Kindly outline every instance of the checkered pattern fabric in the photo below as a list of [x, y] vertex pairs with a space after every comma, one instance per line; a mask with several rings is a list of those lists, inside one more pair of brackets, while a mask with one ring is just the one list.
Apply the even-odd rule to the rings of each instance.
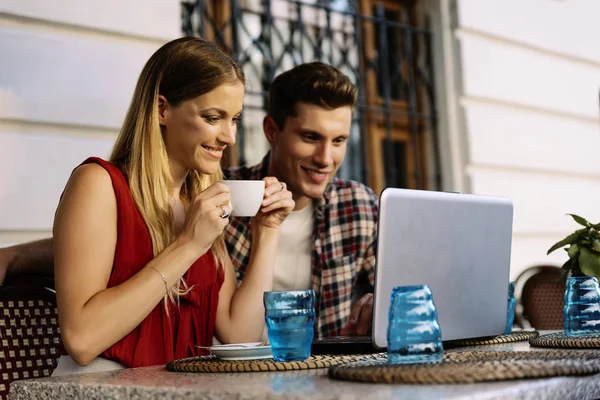
[[[316, 338], [337, 336], [342, 328], [347, 324], [352, 305], [364, 294], [373, 291], [375, 264], [375, 254], [378, 198], [372, 190], [360, 183], [334, 178], [327, 188], [323, 197], [315, 202], [312, 256], [312, 287], [317, 293], [315, 331]], [[238, 281], [242, 280], [250, 257], [251, 237], [250, 218], [235, 217], [226, 229], [225, 238], [235, 268]], [[223, 171], [228, 179], [258, 180], [267, 176], [270, 153], [255, 167], [242, 167]]]
[[54, 293], [50, 290], [43, 286], [35, 287], [28, 284], [8, 284], [0, 287], [0, 399], [5, 399], [8, 394], [10, 383], [16, 380], [49, 376], [56, 366], [60, 355], [60, 337], [57, 312]]

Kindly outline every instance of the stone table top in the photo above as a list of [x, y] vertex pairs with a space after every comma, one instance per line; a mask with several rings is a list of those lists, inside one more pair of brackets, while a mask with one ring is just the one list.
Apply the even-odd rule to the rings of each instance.
[[[330, 399], [348, 400], [389, 399], [530, 399], [537, 398], [566, 400], [571, 399], [589, 399], [600, 398], [600, 374], [584, 377], [560, 377], [544, 379], [507, 381], [471, 384], [441, 385], [395, 385], [358, 383], [332, 380], [327, 377], [327, 369], [320, 369], [284, 372], [222, 373], [190, 373], [168, 372], [163, 365], [106, 372], [16, 381], [11, 384], [9, 400], [36, 399], [185, 399], [199, 398], [209, 400], [232, 399], [283, 399], [287, 400]], [[541, 348], [530, 348], [527, 341], [509, 344], [481, 346], [473, 346], [467, 349], [474, 350], [545, 351]]]

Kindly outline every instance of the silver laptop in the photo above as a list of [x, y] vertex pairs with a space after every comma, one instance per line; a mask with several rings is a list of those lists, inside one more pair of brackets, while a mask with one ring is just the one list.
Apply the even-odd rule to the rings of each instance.
[[387, 188], [382, 193], [380, 199], [377, 258], [373, 318], [373, 345], [377, 348], [385, 348], [387, 344], [388, 311], [392, 289], [396, 286], [426, 284], [431, 288], [444, 341], [502, 334], [506, 324], [513, 213], [512, 201], [505, 198], [453, 193]]

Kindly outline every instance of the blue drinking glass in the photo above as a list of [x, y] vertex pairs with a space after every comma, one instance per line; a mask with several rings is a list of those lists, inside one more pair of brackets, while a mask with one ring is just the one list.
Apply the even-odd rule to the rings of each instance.
[[277, 291], [265, 292], [263, 298], [265, 310], [265, 317], [269, 340], [275, 361], [296, 361], [305, 360], [310, 356], [311, 346], [314, 334], [314, 324], [315, 312], [314, 308], [315, 293], [312, 289], [303, 291]]
[[600, 291], [598, 281], [595, 277], [581, 276], [570, 277], [567, 282], [564, 298], [564, 331], [567, 336], [573, 336], [596, 335], [600, 334]]
[[438, 322], [436, 309], [433, 300], [432, 293], [428, 285], [417, 285], [415, 286], [400, 286], [393, 289], [391, 296], [387, 337], [388, 343], [388, 362], [394, 364], [430, 363], [442, 361], [443, 357], [443, 347], [441, 339], [441, 330]]
[[507, 320], [506, 327], [504, 333], [506, 336], [512, 333], [513, 326], [514, 322], [515, 312], [515, 305], [516, 301], [514, 295], [515, 283], [516, 282], [512, 281], [509, 283], [508, 294]]

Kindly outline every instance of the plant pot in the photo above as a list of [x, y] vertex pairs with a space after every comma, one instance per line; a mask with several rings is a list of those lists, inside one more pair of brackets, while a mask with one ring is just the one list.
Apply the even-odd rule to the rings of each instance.
[[576, 336], [595, 335], [600, 334], [600, 289], [598, 281], [595, 277], [583, 276], [570, 277], [567, 282], [564, 298], [564, 331], [567, 336]]

